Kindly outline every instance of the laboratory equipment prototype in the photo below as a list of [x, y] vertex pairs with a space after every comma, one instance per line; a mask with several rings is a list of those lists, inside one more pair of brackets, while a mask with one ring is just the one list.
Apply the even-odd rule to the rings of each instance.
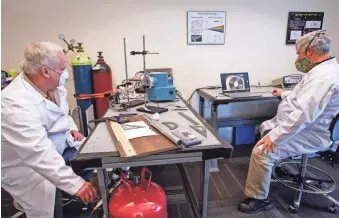
[[149, 73], [149, 78], [150, 82], [149, 83], [149, 87], [146, 92], [147, 92], [148, 100], [157, 102], [164, 101], [172, 101], [176, 99], [176, 90], [174, 86], [173, 85], [173, 78], [170, 76], [165, 72], [151, 72], [153, 73]]
[[273, 86], [283, 88], [292, 88], [298, 84], [302, 79], [303, 78], [302, 75], [296, 74], [294, 75], [290, 75], [284, 76], [280, 78], [276, 79], [272, 81]]

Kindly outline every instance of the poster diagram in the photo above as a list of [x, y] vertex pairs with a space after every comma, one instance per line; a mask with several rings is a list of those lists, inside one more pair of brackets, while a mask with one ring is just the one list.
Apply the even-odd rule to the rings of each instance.
[[300, 38], [302, 36], [310, 32], [322, 29], [324, 14], [323, 12], [289, 12], [288, 19], [287, 33], [286, 40], [286, 44], [295, 44], [296, 40]]
[[187, 22], [187, 30], [188, 44], [213, 45], [213, 44], [217, 45], [221, 45], [225, 44], [225, 34], [226, 16], [226, 12], [212, 11], [205, 11], [207, 12], [199, 11], [188, 11]]

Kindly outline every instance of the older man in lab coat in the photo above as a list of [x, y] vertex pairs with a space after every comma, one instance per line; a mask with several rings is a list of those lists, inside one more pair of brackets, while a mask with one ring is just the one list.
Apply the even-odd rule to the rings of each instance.
[[331, 145], [329, 128], [332, 120], [339, 112], [339, 66], [336, 58], [329, 55], [331, 45], [331, 41], [324, 31], [317, 31], [305, 35], [296, 41], [296, 49], [298, 57], [295, 64], [297, 70], [306, 73], [300, 83], [290, 92], [286, 92], [276, 88], [273, 94], [282, 98], [278, 108], [277, 114], [274, 118], [263, 123], [260, 127], [260, 131], [263, 138], [257, 143], [252, 152], [245, 190], [246, 199], [239, 206], [239, 210], [248, 213], [254, 213], [272, 208], [271, 202], [268, 198], [272, 168], [275, 162], [288, 157], [303, 154], [310, 154], [327, 148]]
[[47, 42], [33, 42], [26, 47], [24, 54], [25, 60], [22, 65], [22, 73], [7, 87], [2, 91], [1, 108], [1, 177], [2, 187], [11, 194], [14, 199], [23, 209], [28, 218], [52, 218], [54, 213], [54, 207], [56, 191], [56, 187], [87, 202], [93, 201], [96, 194], [96, 190], [93, 185], [75, 174], [71, 168], [66, 165], [62, 155], [65, 149], [70, 146], [75, 146], [74, 142], [82, 139], [82, 135], [78, 132], [72, 119], [68, 114], [67, 92], [64, 86], [68, 79], [67, 64], [66, 58], [60, 46]]

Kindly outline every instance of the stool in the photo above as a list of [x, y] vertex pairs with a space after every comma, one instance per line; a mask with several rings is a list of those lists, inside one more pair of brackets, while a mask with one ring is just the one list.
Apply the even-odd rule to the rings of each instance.
[[[273, 174], [276, 179], [283, 184], [288, 187], [297, 191], [292, 205], [290, 205], [289, 210], [292, 213], [297, 213], [300, 206], [300, 203], [303, 193], [316, 194], [321, 194], [333, 203], [328, 207], [330, 212], [335, 213], [338, 211], [339, 206], [339, 202], [330, 196], [328, 194], [334, 191], [336, 187], [336, 183], [333, 177], [329, 174], [311, 165], [307, 165], [308, 157], [305, 153], [302, 156], [301, 162], [291, 161], [283, 162], [276, 164], [273, 168]], [[306, 175], [307, 167], [316, 170], [317, 174], [321, 174], [325, 179], [318, 178], [313, 175]], [[293, 164], [299, 165], [298, 169], [299, 173], [295, 174], [289, 170]], [[286, 176], [280, 177], [277, 175], [276, 170], [278, 168], [284, 172]], [[324, 188], [325, 184], [327, 187]]]
[[[273, 166], [272, 172], [274, 177], [280, 182], [286, 186], [295, 190], [296, 190], [296, 195], [293, 204], [289, 208], [290, 213], [297, 213], [300, 206], [301, 197], [303, 193], [316, 194], [320, 194], [327, 198], [332, 203], [328, 208], [330, 212], [334, 213], [338, 212], [339, 208], [339, 202], [330, 196], [328, 194], [334, 191], [336, 187], [336, 183], [333, 177], [329, 174], [316, 167], [307, 164], [308, 160], [308, 154], [302, 154], [301, 162], [293, 161], [287, 161], [278, 163]], [[339, 113], [331, 123], [329, 130], [331, 134], [330, 139], [335, 142], [339, 140]], [[315, 171], [315, 174], [307, 173], [307, 167]], [[292, 168], [293, 164], [297, 164], [297, 169]], [[290, 172], [292, 171], [299, 171], [296, 173]], [[324, 178], [319, 178], [321, 174]], [[277, 170], [279, 169], [277, 174]]]

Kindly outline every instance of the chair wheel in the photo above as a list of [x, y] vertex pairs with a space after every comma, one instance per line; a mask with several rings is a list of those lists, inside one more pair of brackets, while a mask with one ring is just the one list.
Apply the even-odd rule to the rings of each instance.
[[329, 206], [328, 209], [330, 212], [335, 214], [336, 213], [339, 211], [339, 207], [333, 204]]
[[288, 209], [290, 213], [294, 214], [298, 213], [298, 208], [296, 208], [291, 205], [290, 206]]

